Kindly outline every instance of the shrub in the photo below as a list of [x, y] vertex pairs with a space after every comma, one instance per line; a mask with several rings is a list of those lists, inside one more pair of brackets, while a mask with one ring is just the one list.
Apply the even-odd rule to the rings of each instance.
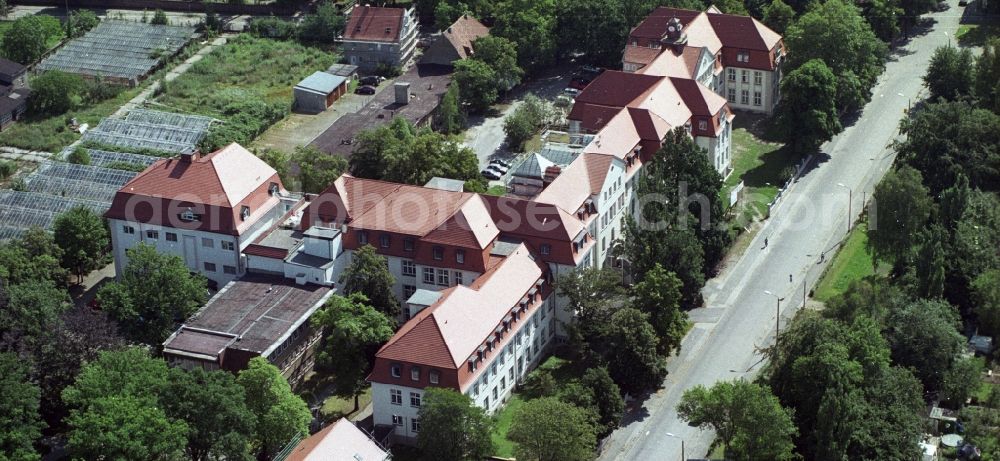
[[379, 63], [376, 67], [374, 71], [375, 74], [389, 79], [397, 77], [401, 74], [401, 69], [399, 66], [395, 66], [385, 63]]
[[250, 34], [259, 37], [283, 40], [291, 39], [297, 36], [297, 27], [295, 23], [271, 16], [271, 17], [256, 18], [251, 21], [249, 27]]
[[5, 179], [13, 175], [17, 168], [16, 164], [12, 161], [6, 160], [0, 160], [0, 179]]
[[68, 28], [70, 37], [78, 37], [84, 34], [98, 25], [100, 20], [94, 12], [89, 10], [78, 10], [71, 13], [70, 20]]
[[169, 25], [169, 21], [164, 11], [158, 9], [154, 13], [153, 17], [150, 21], [150, 24], [159, 25]]
[[66, 159], [69, 163], [84, 165], [89, 165], [91, 162], [91, 158], [87, 149], [83, 147], [77, 146], [73, 151], [69, 153]]
[[33, 93], [30, 100], [31, 109], [35, 112], [45, 114], [61, 114], [79, 106], [82, 102], [86, 86], [82, 78], [76, 75], [58, 71], [48, 71], [32, 80]]

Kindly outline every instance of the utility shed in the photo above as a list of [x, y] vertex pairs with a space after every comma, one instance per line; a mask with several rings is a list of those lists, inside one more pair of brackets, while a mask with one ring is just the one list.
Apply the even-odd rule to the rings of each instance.
[[317, 113], [325, 111], [335, 101], [347, 91], [348, 77], [333, 75], [326, 72], [317, 71], [304, 79], [295, 86], [293, 92], [294, 102], [293, 106], [296, 111], [308, 113]]

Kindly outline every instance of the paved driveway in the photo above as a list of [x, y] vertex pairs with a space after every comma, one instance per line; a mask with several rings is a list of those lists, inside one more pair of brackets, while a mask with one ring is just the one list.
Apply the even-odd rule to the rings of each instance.
[[[761, 358], [755, 351], [757, 347], [773, 344], [776, 315], [776, 298], [764, 293], [766, 289], [786, 299], [781, 303], [782, 325], [803, 303], [803, 287], [813, 286], [822, 270], [817, 254], [834, 247], [845, 236], [848, 220], [848, 191], [835, 184], [842, 183], [853, 189], [852, 216], [857, 217], [863, 200], [891, 164], [891, 154], [886, 147], [897, 135], [898, 124], [910, 98], [915, 100], [922, 89], [921, 78], [934, 48], [946, 44], [958, 28], [957, 0], [949, 0], [953, 5], [950, 11], [929, 15], [938, 21], [930, 31], [914, 39], [891, 61], [874, 89], [873, 98], [855, 123], [822, 147], [822, 153], [776, 207], [768, 221], [742, 257], [722, 274], [709, 282], [704, 290], [708, 312], [699, 312], [694, 329], [684, 340], [680, 355], [672, 361], [663, 388], [644, 402], [641, 408], [629, 415], [627, 424], [607, 438], [599, 460], [655, 461], [679, 459], [683, 439], [686, 444], [686, 457], [704, 457], [714, 437], [713, 433], [688, 426], [679, 419], [675, 409], [684, 390], [699, 384], [705, 385], [742, 376], [751, 377], [758, 371]], [[769, 239], [769, 246], [762, 245], [765, 238]]]

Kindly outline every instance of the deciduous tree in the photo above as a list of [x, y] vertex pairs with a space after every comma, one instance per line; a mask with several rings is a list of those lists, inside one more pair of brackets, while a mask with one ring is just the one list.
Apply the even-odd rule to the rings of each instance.
[[308, 193], [320, 193], [330, 185], [342, 174], [347, 171], [348, 163], [344, 157], [326, 153], [312, 146], [298, 146], [291, 157], [291, 161], [298, 166], [299, 173], [298, 177], [301, 185], [302, 191]]
[[617, 311], [612, 315], [604, 349], [604, 355], [608, 362], [609, 373], [618, 385], [624, 390], [634, 395], [659, 386], [667, 373], [665, 360], [657, 351], [659, 340], [653, 327], [649, 324], [648, 315], [636, 309], [627, 307]]
[[797, 432], [790, 411], [782, 407], [777, 398], [765, 387], [743, 380], [718, 382], [709, 389], [700, 385], [685, 391], [677, 410], [680, 417], [690, 424], [713, 429], [726, 447], [727, 457], [750, 461], [790, 460], [795, 458], [793, 439]]
[[370, 305], [383, 314], [395, 324], [401, 312], [399, 304], [393, 292], [395, 280], [388, 268], [387, 259], [377, 254], [373, 246], [365, 245], [353, 253], [351, 262], [345, 270], [339, 282], [346, 295], [357, 293], [364, 295]]
[[497, 99], [499, 94], [496, 85], [497, 78], [496, 73], [490, 66], [483, 62], [475, 59], [463, 59], [454, 62], [454, 82], [459, 86], [459, 93], [472, 112], [481, 113], [490, 107]]
[[249, 361], [247, 368], [239, 373], [236, 380], [245, 391], [247, 408], [254, 414], [257, 422], [254, 433], [254, 446], [258, 448], [260, 458], [268, 459], [298, 434], [306, 435], [311, 416], [308, 406], [304, 401], [293, 393], [287, 381], [278, 369], [262, 357], [255, 357]]
[[11, 284], [17, 284], [33, 281], [48, 280], [61, 287], [66, 285], [67, 271], [60, 266], [62, 251], [55, 243], [51, 234], [43, 228], [33, 227], [25, 232], [19, 240], [13, 240], [0, 244], [0, 278]]
[[937, 392], [943, 388], [945, 372], [950, 369], [964, 346], [965, 340], [957, 330], [958, 320], [957, 313], [953, 307], [943, 301], [917, 300], [890, 314], [887, 321], [888, 326], [884, 334], [891, 347], [893, 362], [903, 367], [912, 367], [915, 375], [923, 384], [926, 392]]
[[831, 69], [819, 58], [807, 62], [791, 71], [782, 79], [781, 86], [782, 98], [779, 103], [778, 114], [785, 139], [795, 151], [803, 154], [811, 152], [819, 147], [824, 142], [841, 131], [842, 127], [838, 118], [836, 102], [837, 94], [837, 79]]
[[555, 62], [558, 46], [555, 33], [556, 25], [556, 0], [506, 0], [503, 6], [495, 11], [495, 24], [490, 34], [509, 39], [516, 44], [519, 65], [529, 74], [535, 73]]
[[368, 386], [366, 378], [371, 369], [374, 355], [380, 345], [393, 336], [395, 320], [387, 318], [382, 312], [367, 304], [367, 298], [359, 292], [355, 292], [346, 297], [335, 295], [312, 318], [313, 325], [324, 330], [324, 342], [317, 359], [319, 365], [330, 370], [333, 374], [337, 393], [346, 397], [354, 397], [356, 412], [359, 408], [359, 397]]
[[0, 401], [0, 459], [12, 461], [35, 461], [41, 458], [33, 446], [41, 436], [41, 430], [44, 426], [39, 416], [39, 408], [40, 392], [38, 386], [29, 382], [28, 367], [13, 353], [0, 352], [0, 393], [3, 397]]
[[592, 397], [599, 418], [598, 422], [600, 426], [598, 435], [603, 437], [609, 434], [620, 425], [624, 412], [625, 405], [620, 388], [613, 380], [606, 367], [589, 367], [580, 380], [582, 387], [588, 391]]
[[31, 110], [43, 114], [56, 115], [64, 113], [79, 106], [83, 101], [85, 85], [80, 76], [56, 70], [49, 70], [31, 80], [32, 96], [30, 100]]
[[993, 269], [984, 272], [975, 279], [972, 284], [973, 299], [975, 304], [975, 311], [979, 324], [984, 331], [996, 335], [1000, 335], [1000, 269]]
[[84, 206], [77, 206], [57, 216], [53, 223], [53, 233], [56, 242], [63, 251], [62, 266], [77, 276], [77, 282], [82, 283], [83, 277], [91, 271], [100, 267], [104, 260], [105, 253], [110, 246], [110, 239], [104, 220], [91, 209]]
[[966, 48], [961, 49], [949, 46], [937, 47], [932, 56], [926, 73], [923, 78], [925, 84], [928, 88], [932, 99], [942, 98], [952, 100], [967, 96], [972, 92], [974, 81], [974, 59], [970, 50]]
[[12, 23], [0, 42], [0, 54], [13, 61], [26, 65], [30, 64], [37, 60], [47, 51], [50, 38], [62, 35], [62, 26], [57, 18], [46, 15], [30, 15], [19, 18]]
[[84, 459], [141, 459], [155, 461], [176, 459], [183, 449], [188, 428], [184, 422], [167, 418], [162, 408], [158, 407], [155, 402], [130, 395], [102, 397], [95, 400], [85, 409], [72, 413], [67, 421], [71, 428], [67, 444], [71, 453]]
[[417, 445], [423, 453], [425, 460], [458, 461], [485, 459], [494, 453], [494, 445], [490, 435], [494, 422], [481, 407], [476, 406], [468, 396], [450, 389], [432, 387], [425, 389], [418, 414], [421, 428], [417, 438]]
[[464, 126], [465, 122], [465, 118], [459, 103], [460, 98], [458, 85], [453, 83], [449, 85], [448, 91], [442, 97], [435, 120], [436, 127], [441, 133], [448, 134], [455, 134], [460, 132]]
[[657, 263], [652, 269], [646, 273], [642, 281], [634, 286], [632, 305], [636, 308], [650, 316], [650, 323], [653, 327], [659, 340], [657, 349], [661, 355], [669, 355], [678, 349], [686, 331], [687, 321], [687, 314], [680, 310], [681, 289], [683, 285], [676, 275], [664, 269]]
[[764, 10], [763, 15], [763, 22], [770, 28], [779, 34], [783, 34], [789, 25], [795, 19], [795, 12], [793, 8], [781, 0], [772, 0]]
[[1000, 115], [1000, 38], [993, 38], [984, 45], [982, 53], [976, 61], [974, 88], [974, 93], [981, 106]]
[[0, 350], [31, 350], [58, 325], [60, 315], [70, 308], [71, 304], [67, 292], [46, 280], [38, 280], [5, 287], [5, 296], [0, 297]]
[[165, 413], [170, 418], [187, 422], [185, 454], [193, 461], [206, 461], [220, 459], [239, 461], [252, 461], [249, 438], [254, 429], [255, 417], [247, 407], [244, 389], [236, 383], [235, 377], [227, 371], [207, 371], [197, 367], [189, 371], [179, 368], [170, 369], [169, 381], [161, 398]]
[[308, 42], [316, 42], [330, 44], [335, 43], [339, 36], [343, 33], [346, 22], [346, 16], [339, 11], [333, 1], [323, 1], [317, 8], [315, 13], [310, 15], [305, 15], [299, 27], [298, 35], [300, 40]]
[[586, 461], [592, 459], [596, 443], [595, 430], [585, 410], [552, 397], [544, 397], [525, 402], [523, 406], [516, 411], [507, 437], [516, 443], [515, 452], [517, 459], [545, 461]]
[[578, 54], [584, 62], [595, 65], [611, 67], [619, 64], [621, 60], [622, 44], [626, 42], [631, 24], [626, 23], [625, 10], [622, 0], [562, 0], [557, 3], [557, 22], [555, 32], [559, 45], [560, 54], [570, 56]]
[[474, 59], [482, 62], [489, 66], [494, 72], [496, 89], [499, 94], [509, 91], [521, 82], [525, 71], [518, 65], [516, 44], [505, 38], [492, 35], [486, 35], [473, 41]]
[[868, 234], [868, 246], [875, 259], [889, 262], [895, 265], [903, 264], [910, 261], [912, 254], [911, 250], [913, 239], [926, 224], [931, 214], [933, 204], [928, 191], [923, 185], [921, 173], [907, 165], [888, 173], [882, 181], [877, 185], [873, 194], [873, 201], [876, 208]]

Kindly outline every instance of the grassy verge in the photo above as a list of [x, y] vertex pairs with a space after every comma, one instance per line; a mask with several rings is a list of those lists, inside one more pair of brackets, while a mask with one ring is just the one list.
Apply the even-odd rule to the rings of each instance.
[[[354, 398], [343, 398], [335, 396], [331, 396], [325, 400], [320, 410], [323, 419], [329, 421], [334, 421], [344, 417], [348, 417], [354, 414]], [[367, 406], [372, 400], [372, 391], [370, 387], [359, 397], [359, 411]]]
[[955, 35], [960, 45], [965, 46], [983, 46], [989, 38], [1000, 36], [1000, 25], [992, 24], [962, 24], [959, 28]]
[[796, 164], [798, 157], [778, 143], [770, 143], [760, 140], [745, 128], [737, 128], [732, 131], [733, 171], [725, 181], [721, 190], [719, 199], [728, 204], [731, 190], [742, 181], [744, 185], [743, 198], [734, 210], [739, 222], [744, 225], [756, 218], [765, 218], [768, 213], [768, 205], [777, 195], [778, 187], [784, 183], [790, 175], [788, 169]]
[[510, 428], [515, 411], [523, 405], [524, 401], [515, 393], [511, 398], [506, 405], [496, 416], [496, 424], [493, 432], [491, 436], [496, 448], [496, 456], [509, 458], [514, 456], [514, 442], [510, 441], [506, 436]]
[[875, 273], [872, 256], [867, 249], [867, 226], [862, 222], [853, 229], [827, 269], [815, 290], [815, 300], [826, 301], [844, 292], [848, 287], [850, 283], [864, 278]]
[[271, 125], [288, 116], [292, 103], [292, 89], [300, 80], [318, 70], [325, 70], [338, 59], [333, 53], [292, 42], [257, 38], [243, 34], [213, 51], [191, 67], [188, 71], [169, 84], [156, 101], [166, 110], [197, 113], [221, 119], [226, 123], [213, 128], [209, 135], [209, 144], [221, 145], [233, 141], [247, 144], [262, 133]]

